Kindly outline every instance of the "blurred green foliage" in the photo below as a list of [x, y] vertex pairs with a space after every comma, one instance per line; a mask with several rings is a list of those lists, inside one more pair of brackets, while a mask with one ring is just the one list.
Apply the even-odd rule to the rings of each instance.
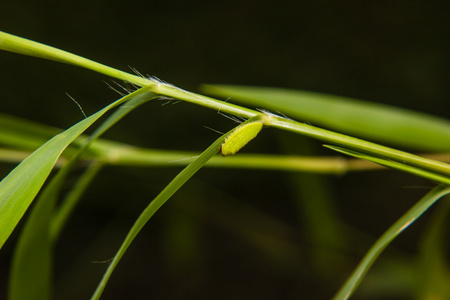
[[[441, 6], [444, 2], [397, 1], [388, 4], [347, 1], [329, 1], [280, 3], [271, 1], [207, 2], [172, 2], [156, 1], [138, 2], [81, 0], [75, 4], [47, 1], [26, 4], [16, 1], [5, 4], [0, 12], [2, 30], [53, 45], [124, 70], [130, 65], [145, 74], [155, 75], [188, 90], [195, 90], [201, 83], [222, 83], [278, 86], [335, 94], [399, 106], [448, 118], [447, 103], [450, 93], [446, 75], [450, 45], [447, 35], [450, 20]], [[159, 212], [138, 238], [113, 277], [104, 295], [105, 299], [185, 298], [260, 299], [289, 298], [329, 299], [377, 237], [432, 186], [429, 181], [395, 172], [352, 174], [339, 178], [326, 178], [302, 174], [300, 180], [297, 175], [265, 171], [208, 170], [204, 169]], [[107, 266], [92, 261], [105, 261], [113, 256], [125, 233], [142, 209], [179, 171], [172, 169], [139, 169], [127, 167], [109, 167], [102, 172], [86, 195], [56, 249], [56, 298], [77, 299], [89, 297]], [[64, 93], [69, 92], [89, 115], [118, 97], [100, 81], [109, 79], [87, 71], [0, 51], [2, 94], [2, 112], [62, 128], [66, 128], [83, 118], [78, 109]], [[184, 103], [161, 106], [162, 102], [154, 102], [135, 112], [108, 133], [105, 137], [141, 146], [199, 151], [217, 136], [201, 126], [208, 126], [221, 131], [227, 131], [234, 124], [211, 111]], [[414, 263], [421, 234], [433, 214], [427, 214], [404, 235], [399, 237], [361, 287], [360, 299], [389, 299], [410, 299], [415, 280], [405, 275]], [[303, 216], [301, 202], [307, 203], [311, 195], [326, 197], [348, 234], [346, 244], [350, 249], [331, 249], [306, 228], [307, 216]], [[278, 153], [285, 148], [284, 137], [274, 130], [269, 131], [249, 145], [247, 151]], [[10, 255], [15, 241], [15, 234], [2, 251], [0, 258], [0, 299], [5, 295]], [[395, 289], [379, 281], [387, 272], [396, 280]], [[312, 153], [330, 153], [311, 142]], [[321, 256], [332, 262], [323, 267], [316, 260]], [[376, 285], [383, 293], [363, 293]], [[12, 165], [1, 165], [0, 174], [6, 174]], [[163, 126], [168, 121], [180, 120], [179, 126]], [[327, 226], [329, 220], [314, 220]], [[299, 191], [299, 183], [310, 188]]]

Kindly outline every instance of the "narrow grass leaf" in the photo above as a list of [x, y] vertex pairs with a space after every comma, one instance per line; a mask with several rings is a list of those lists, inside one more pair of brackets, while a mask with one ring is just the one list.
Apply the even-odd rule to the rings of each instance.
[[63, 168], [58, 173], [40, 195], [22, 230], [14, 252], [11, 268], [9, 282], [8, 298], [11, 300], [27, 300], [35, 299], [46, 300], [51, 299], [52, 283], [53, 255], [53, 245], [51, 242], [49, 232], [51, 220], [57, 200], [58, 193], [70, 168]]
[[145, 86], [155, 84], [155, 83], [148, 79], [140, 76], [130, 74], [113, 68], [65, 51], [46, 45], [20, 37], [0, 31], [0, 50], [3, 50], [25, 55], [37, 57], [60, 62], [70, 64], [92, 70], [118, 79], [123, 80], [137, 84], [141, 86]]
[[[138, 218], [128, 233], [125, 239], [105, 273], [91, 299], [99, 299], [112, 273], [128, 248], [137, 235], [144, 226], [162, 205], [177, 191], [202, 167], [206, 164], [209, 159], [216, 155], [226, 139], [235, 129], [233, 129], [220, 137], [212, 144], [194, 161], [190, 164], [177, 175], [145, 209]], [[259, 115], [248, 120], [241, 125], [240, 126], [259, 120]]]
[[68, 163], [55, 175], [40, 195], [22, 231], [15, 251], [11, 270], [9, 296], [10, 300], [43, 299], [49, 299], [51, 288], [52, 253], [54, 243], [68, 217], [83, 193], [100, 169], [102, 163], [92, 163], [67, 196], [59, 212], [55, 215], [55, 207], [61, 189], [66, 178], [76, 161], [89, 146], [94, 141], [103, 133], [127, 114], [150, 99], [154, 98], [154, 94], [149, 93], [139, 94], [123, 105], [104, 121], [84, 143], [70, 159]]
[[7, 176], [0, 182], [0, 248], [2, 247], [33, 200], [45, 181], [62, 151], [75, 139], [105, 113], [118, 105], [139, 95], [143, 97], [148, 97], [147, 88], [143, 88], [122, 98], [89, 117], [85, 119], [63, 132], [55, 136], [35, 151], [23, 161]]
[[392, 161], [387, 159], [347, 149], [341, 147], [328, 145], [323, 145], [328, 148], [339, 152], [345, 154], [362, 159], [367, 160], [380, 165], [395, 169], [412, 174], [432, 180], [441, 183], [450, 184], [450, 180], [449, 176], [447, 176], [421, 168], [416, 166], [412, 166], [405, 163], [401, 163], [396, 161]]
[[[56, 223], [54, 217], [56, 204], [60, 190], [71, 167], [65, 167], [59, 171], [57, 175], [53, 178], [48, 186], [44, 189], [32, 211], [22, 231], [15, 249], [12, 262], [9, 280], [8, 300], [14, 300], [41, 299], [39, 300], [51, 299], [52, 284], [53, 254], [54, 244], [68, 215], [71, 211], [66, 209]], [[86, 170], [72, 189], [65, 199], [72, 204], [76, 203], [100, 169], [102, 164], [93, 162]]]
[[[74, 208], [90, 181], [93, 179], [104, 163], [100, 155], [90, 166], [88, 170], [83, 175], [79, 180], [73, 190], [69, 193], [59, 209], [56, 213], [52, 222], [51, 235], [52, 239], [56, 239]], [[87, 138], [77, 154], [72, 157], [71, 161], [78, 159], [82, 154], [98, 141], [99, 137], [128, 114], [143, 104], [150, 100], [154, 99], [158, 96], [149, 92], [145, 96], [135, 97], [128, 101], [120, 107], [110, 116], [94, 131], [92, 135]], [[104, 146], [108, 147], [108, 143], [104, 143]], [[110, 144], [116, 147], [118, 146], [113, 143]]]
[[255, 107], [261, 107], [293, 117], [338, 131], [364, 138], [375, 140], [403, 147], [426, 151], [450, 151], [450, 121], [442, 118], [397, 107], [332, 95], [280, 88], [243, 86], [223, 85], [207, 85], [202, 88], [208, 94], [230, 98], [235, 102], [251, 105]]
[[339, 300], [348, 299], [353, 294], [367, 272], [377, 258], [390, 243], [393, 240], [402, 232], [413, 223], [429, 208], [438, 200], [442, 197], [450, 193], [450, 187], [444, 185], [440, 185], [432, 190], [427, 194], [410, 209], [391, 226], [375, 243], [366, 254], [362, 260], [346, 282], [332, 299]]

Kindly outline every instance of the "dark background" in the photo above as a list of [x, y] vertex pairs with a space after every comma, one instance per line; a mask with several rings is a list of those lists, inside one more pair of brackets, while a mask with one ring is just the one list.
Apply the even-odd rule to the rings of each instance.
[[[2, 6], [0, 13], [0, 30], [57, 47], [125, 71], [131, 66], [144, 74], [155, 76], [185, 89], [198, 92], [202, 83], [225, 83], [284, 87], [336, 94], [404, 107], [449, 118], [448, 103], [450, 92], [448, 77], [450, 47], [448, 10], [442, 1], [242, 1], [80, 1], [67, 3], [58, 1], [14, 1]], [[296, 212], [296, 196], [289, 182], [291, 174], [277, 172], [204, 169], [164, 207], [143, 231], [122, 260], [105, 291], [104, 299], [190, 298], [194, 299], [239, 299], [330, 298], [362, 256], [354, 255], [348, 269], [338, 270], [332, 278], [322, 279], [309, 264], [301, 213]], [[83, 200], [57, 248], [56, 295], [59, 299], [82, 299], [91, 294], [106, 266], [91, 262], [111, 258], [134, 220], [151, 199], [178, 173], [179, 169], [110, 167], [103, 171]], [[112, 82], [102, 75], [71, 66], [0, 51], [0, 112], [67, 129], [82, 118], [80, 111], [64, 93], [70, 93], [89, 115], [119, 97], [101, 81]], [[433, 183], [396, 172], [377, 172], [323, 178], [343, 221], [376, 238], [431, 187]], [[227, 131], [234, 124], [211, 110], [185, 103], [161, 106], [161, 102], [152, 102], [134, 112], [109, 132], [104, 137], [144, 147], [201, 151], [218, 136], [202, 126]], [[235, 215], [247, 205], [288, 227], [298, 251], [283, 263], [272, 261], [240, 231], [244, 226]], [[271, 153], [284, 152], [283, 143], [302, 138], [269, 130], [244, 151]], [[427, 215], [393, 244], [407, 255], [414, 255], [421, 229], [426, 223]], [[0, 292], [6, 289], [8, 262], [17, 236], [17, 230], [2, 251], [0, 266]], [[316, 153], [335, 154], [321, 149], [319, 142], [313, 142]], [[0, 169], [4, 176], [14, 166], [3, 164]], [[227, 209], [220, 206], [231, 201]]]

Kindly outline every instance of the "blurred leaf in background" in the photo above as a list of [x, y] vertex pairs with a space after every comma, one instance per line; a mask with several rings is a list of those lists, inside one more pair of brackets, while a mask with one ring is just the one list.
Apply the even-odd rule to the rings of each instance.
[[[194, 90], [202, 83], [281, 87], [338, 95], [386, 104], [447, 118], [450, 90], [447, 80], [449, 19], [443, 2], [421, 2], [399, 1], [386, 4], [375, 2], [357, 4], [353, 1], [289, 2], [258, 1], [218, 2], [160, 2], [82, 1], [76, 3], [45, 1], [24, 4], [17, 1], [6, 3], [0, 11], [2, 30], [62, 48], [124, 70], [130, 65], [145, 74], [155, 75], [188, 90]], [[202, 170], [191, 184], [160, 212], [137, 240], [105, 292], [104, 299], [182, 297], [187, 288], [192, 298], [292, 298], [329, 299], [346, 277], [336, 278], [335, 286], [323, 286], [313, 267], [304, 264], [305, 253], [314, 254], [314, 236], [308, 231], [300, 202], [308, 201], [307, 190], [297, 187], [300, 180], [278, 172], [223, 170]], [[126, 231], [149, 199], [160, 191], [178, 171], [171, 168], [138, 169], [127, 167], [109, 167], [95, 181], [96, 188], [86, 194], [57, 248], [55, 271], [58, 279], [55, 298], [73, 299], [88, 298], [105, 268], [104, 264], [91, 262], [109, 260]], [[89, 115], [118, 97], [103, 84], [104, 76], [56, 63], [0, 52], [2, 97], [2, 112], [64, 129], [80, 120], [79, 110], [65, 94], [70, 93]], [[348, 243], [353, 250], [343, 254], [354, 265], [380, 233], [424, 194], [424, 189], [404, 187], [431, 186], [429, 181], [396, 172], [362, 173], [327, 178], [316, 183], [349, 234], [361, 244]], [[162, 102], [155, 102], [136, 112], [107, 134], [106, 138], [144, 147], [200, 151], [217, 135], [201, 126], [225, 131], [234, 124], [211, 111], [185, 103], [161, 106]], [[380, 276], [385, 280], [408, 273], [411, 257], [416, 255], [417, 241], [429, 218], [425, 218], [394, 243], [393, 261]], [[278, 154], [286, 150], [277, 132], [267, 130], [247, 150]], [[16, 235], [4, 247], [0, 259], [0, 299], [5, 295], [10, 256]], [[311, 141], [312, 154], [331, 154]], [[190, 202], [197, 207], [192, 215], [184, 209], [184, 202]], [[406, 261], [403, 271], [391, 272], [399, 261]], [[6, 175], [12, 165], [1, 165], [0, 174]], [[190, 241], [173, 235], [190, 235]], [[319, 124], [306, 115], [304, 121]], [[316, 224], [328, 224], [329, 220], [318, 220]], [[184, 268], [198, 264], [200, 270]], [[307, 179], [301, 182], [313, 190]], [[180, 253], [165, 253], [168, 248]], [[230, 231], [233, 227], [246, 229]]]

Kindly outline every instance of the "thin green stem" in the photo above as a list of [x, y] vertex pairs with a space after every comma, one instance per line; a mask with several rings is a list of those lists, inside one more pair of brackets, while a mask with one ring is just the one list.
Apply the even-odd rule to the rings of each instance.
[[74, 54], [63, 50], [13, 35], [0, 31], [0, 49], [12, 52], [56, 61], [78, 66], [84, 68], [115, 78], [141, 86], [153, 87], [153, 91], [157, 91], [162, 95], [172, 96], [176, 94], [178, 99], [183, 100], [211, 108], [224, 112], [248, 118], [258, 114], [258, 112], [235, 105], [189, 92], [168, 84], [155, 80], [127, 73]]
[[216, 110], [219, 112], [230, 114], [241, 117], [247, 118], [247, 119], [260, 114], [260, 112], [240, 106], [208, 97], [198, 94], [190, 92], [169, 84], [164, 83], [160, 83], [152, 88], [154, 93], [182, 100], [195, 104]]
[[[243, 153], [236, 156], [225, 157], [218, 155], [212, 158], [204, 167], [232, 168], [243, 169], [255, 169], [304, 172], [326, 174], [336, 174], [341, 175], [348, 172], [354, 172], [374, 170], [388, 170], [382, 166], [359, 159], [348, 159], [338, 156], [308, 156], [286, 155], [270, 155]], [[83, 157], [82, 163], [88, 163], [94, 160], [98, 160], [107, 165], [116, 166], [159, 167], [175, 167], [186, 166], [196, 158], [198, 154], [197, 152], [191, 152], [164, 150], [143, 149], [130, 146], [115, 146], [111, 143], [108, 149], [96, 152], [94, 156], [87, 155]], [[6, 162], [17, 163], [29, 156], [31, 152], [4, 149], [0, 148], [0, 161]], [[61, 167], [67, 159], [62, 156], [56, 163], [55, 167]]]
[[77, 55], [71, 53], [66, 51], [62, 50], [33, 41], [13, 35], [0, 31], [0, 49], [3, 50], [30, 56], [42, 58], [69, 64], [92, 70], [105, 75], [122, 80], [134, 83], [141, 86], [150, 85], [155, 85], [156, 83], [149, 79], [139, 76], [130, 74]]
[[269, 126], [303, 134], [317, 139], [360, 152], [387, 159], [390, 159], [405, 164], [435, 172], [443, 175], [450, 176], [450, 165], [442, 162], [429, 159], [398, 150], [383, 146], [356, 138], [323, 129], [293, 121], [281, 117], [275, 116], [269, 119], [271, 119]]
[[[156, 80], [145, 78], [120, 71], [68, 52], [9, 34], [0, 31], [0, 49], [14, 52], [53, 60], [75, 65], [95, 71], [103, 74], [139, 85], [147, 86], [153, 93], [182, 100], [213, 109], [225, 113], [246, 118], [251, 118], [259, 113], [253, 110], [186, 91], [171, 85]], [[275, 115], [267, 114], [267, 118], [263, 121], [265, 125], [302, 134], [307, 136], [350, 149], [380, 157], [385, 159], [389, 159], [421, 168], [447, 176], [450, 176], [450, 165], [440, 162], [428, 159], [359, 139], [290, 120]]]
[[[446, 176], [450, 176], [450, 165], [445, 163], [429, 159], [398, 150], [383, 146], [356, 138], [291, 120], [270, 113], [266, 113], [262, 121], [265, 125], [302, 134], [325, 142], [355, 150], [365, 153], [396, 161], [416, 167], [439, 173]], [[159, 86], [154, 87], [153, 91], [154, 93], [187, 101], [193, 103], [211, 108], [215, 108], [227, 113], [243, 117], [251, 117], [259, 113], [255, 111], [224, 102], [217, 103], [217, 100], [190, 92], [187, 92], [179, 88], [161, 83]]]
[[226, 137], [235, 129], [233, 129], [220, 137], [204, 151], [201, 155], [178, 174], [158, 195], [144, 210], [135, 222], [105, 273], [101, 281], [91, 299], [99, 299], [113, 271], [136, 236], [144, 226], [162, 205], [166, 203], [169, 198], [176, 192], [210, 159], [217, 153], [225, 141]]

